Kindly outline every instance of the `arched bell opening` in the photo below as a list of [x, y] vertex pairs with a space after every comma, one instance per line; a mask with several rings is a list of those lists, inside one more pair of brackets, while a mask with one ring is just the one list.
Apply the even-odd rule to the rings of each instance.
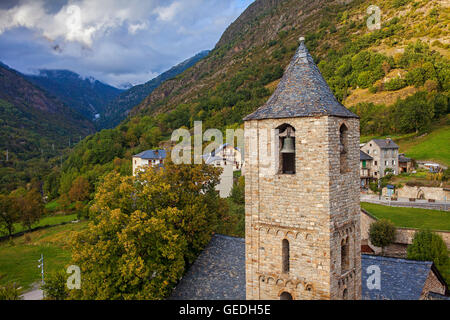
[[287, 124], [283, 124], [277, 128], [280, 148], [279, 151], [279, 174], [296, 174], [296, 166], [295, 161], [296, 157], [295, 142], [295, 128]]

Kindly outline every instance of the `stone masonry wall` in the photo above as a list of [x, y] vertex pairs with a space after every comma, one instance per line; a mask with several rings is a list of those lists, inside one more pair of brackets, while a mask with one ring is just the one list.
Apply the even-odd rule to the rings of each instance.
[[[358, 119], [342, 119], [331, 117], [255, 120], [245, 122], [246, 232], [246, 263], [247, 299], [279, 299], [282, 292], [288, 292], [296, 299], [341, 299], [343, 292], [346, 288], [349, 299], [359, 299], [361, 294], [360, 230], [359, 223], [359, 125]], [[271, 130], [285, 123], [295, 127], [296, 175], [278, 174], [279, 159], [277, 155], [280, 148], [278, 140], [271, 134]], [[349, 131], [349, 156], [348, 163], [352, 171], [341, 174], [339, 163], [339, 126], [344, 120]], [[348, 237], [350, 247], [350, 269], [342, 276], [340, 268], [340, 244], [342, 239]], [[290, 269], [288, 273], [282, 273], [282, 239], [288, 239], [290, 247]]]

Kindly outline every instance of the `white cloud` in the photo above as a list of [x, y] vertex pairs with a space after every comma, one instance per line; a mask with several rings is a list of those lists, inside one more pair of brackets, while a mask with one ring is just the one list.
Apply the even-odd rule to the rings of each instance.
[[213, 48], [225, 29], [253, 0], [78, 0], [18, 0], [16, 5], [3, 6], [0, 10], [0, 61], [23, 72], [41, 68], [68, 69], [79, 73], [83, 76], [92, 76], [116, 86], [128, 81], [134, 84], [146, 82], [161, 72], [203, 50]]

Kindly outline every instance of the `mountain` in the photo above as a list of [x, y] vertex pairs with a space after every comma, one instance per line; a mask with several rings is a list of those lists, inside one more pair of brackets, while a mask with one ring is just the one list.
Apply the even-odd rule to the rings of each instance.
[[128, 167], [132, 155], [147, 149], [157, 147], [169, 139], [173, 130], [183, 127], [192, 128], [194, 120], [203, 120], [203, 129], [216, 128], [223, 130], [242, 127], [242, 118], [264, 104], [275, 90], [284, 71], [299, 45], [299, 37], [305, 37], [305, 44], [335, 96], [361, 118], [361, 134], [367, 136], [418, 136], [429, 131], [449, 113], [450, 77], [450, 46], [445, 36], [448, 32], [447, 18], [450, 9], [441, 1], [386, 0], [377, 2], [382, 12], [381, 28], [372, 30], [367, 27], [367, 8], [374, 3], [368, 0], [342, 1], [293, 0], [256, 0], [229, 27], [209, 55], [175, 78], [165, 81], [132, 110], [128, 118], [115, 128], [98, 133], [81, 142], [72, 152], [63, 167], [61, 180], [75, 179], [74, 170], [84, 175], [97, 176], [115, 170], [131, 173]]
[[208, 50], [201, 52], [168, 70], [157, 77], [143, 84], [132, 87], [126, 91], [121, 93], [121, 94], [110, 102], [102, 113], [98, 122], [98, 126], [100, 129], [111, 128], [115, 126], [125, 119], [131, 109], [138, 104], [162, 83], [167, 80], [175, 77], [194, 65], [209, 54]]
[[65, 104], [34, 85], [13, 69], [8, 68], [1, 64], [0, 69], [0, 148], [3, 160], [3, 151], [8, 150], [9, 160], [18, 161], [28, 160], [38, 156], [42, 156], [43, 151], [47, 155], [67, 147], [70, 139], [74, 141], [93, 133], [94, 129], [93, 125], [81, 115], [69, 108]]
[[110, 86], [92, 78], [82, 78], [79, 74], [66, 70], [39, 70], [39, 75], [26, 75], [25, 77], [31, 82], [37, 86], [47, 91], [90, 120], [94, 120], [97, 114], [104, 112], [104, 108], [108, 103], [119, 95], [123, 90]]

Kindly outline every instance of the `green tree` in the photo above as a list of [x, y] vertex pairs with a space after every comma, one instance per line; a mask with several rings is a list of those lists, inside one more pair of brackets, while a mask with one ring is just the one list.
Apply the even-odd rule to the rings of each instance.
[[433, 261], [438, 268], [441, 269], [448, 265], [449, 261], [447, 247], [441, 236], [428, 230], [422, 230], [415, 233], [412, 244], [408, 247], [407, 251], [407, 255], [408, 259], [424, 261]]
[[46, 275], [45, 283], [42, 287], [43, 293], [44, 291], [44, 296], [46, 300], [66, 300], [69, 296], [69, 291], [66, 284], [68, 275], [63, 271], [55, 271], [50, 273]]
[[369, 228], [369, 238], [372, 244], [378, 247], [382, 247], [382, 254], [384, 254], [384, 248], [392, 243], [395, 239], [396, 228], [391, 221], [385, 219], [381, 219], [371, 224]]

